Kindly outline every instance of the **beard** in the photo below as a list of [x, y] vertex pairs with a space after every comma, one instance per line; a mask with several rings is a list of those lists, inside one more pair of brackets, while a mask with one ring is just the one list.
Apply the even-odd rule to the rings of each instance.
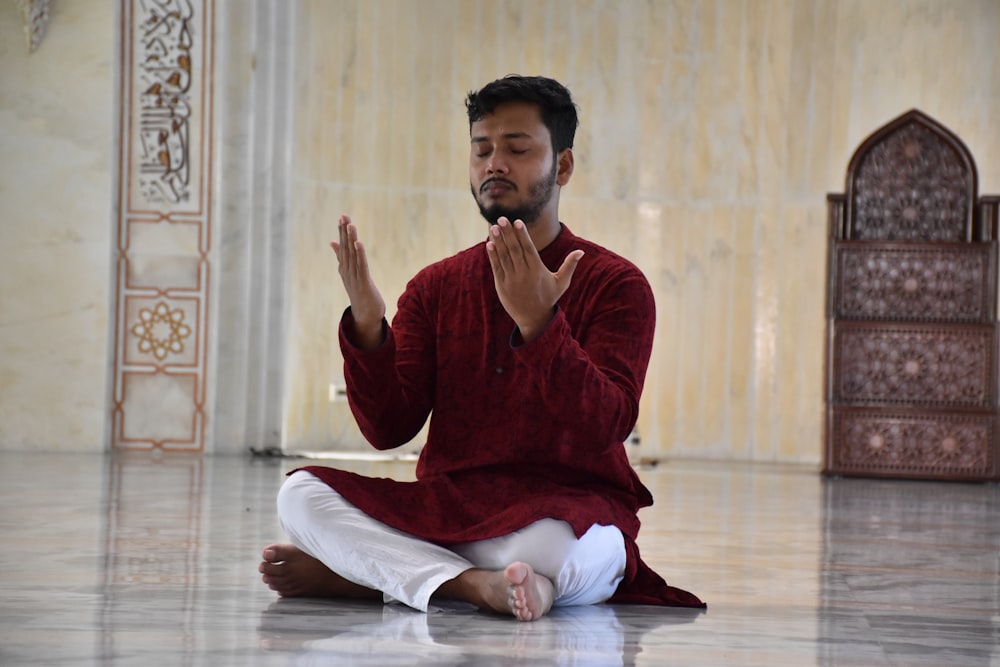
[[[477, 195], [474, 187], [470, 185], [470, 190], [484, 219], [491, 225], [495, 225], [500, 217], [506, 217], [511, 222], [519, 219], [527, 225], [534, 223], [538, 218], [551, 199], [556, 184], [557, 164], [554, 159], [552, 169], [548, 175], [529, 185], [527, 200], [517, 205], [507, 206], [498, 203], [486, 207]], [[514, 185], [505, 179], [500, 179], [514, 187]], [[495, 179], [488, 179], [483, 185], [490, 181]]]

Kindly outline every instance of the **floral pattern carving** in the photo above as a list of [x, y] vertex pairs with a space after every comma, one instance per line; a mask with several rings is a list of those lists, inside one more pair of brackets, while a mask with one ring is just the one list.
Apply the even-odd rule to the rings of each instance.
[[837, 247], [838, 287], [836, 291], [836, 317], [850, 319], [870, 319], [974, 322], [989, 319], [988, 283], [990, 272], [991, 245], [971, 245], [960, 248], [921, 247], [913, 248], [867, 246]]
[[837, 369], [835, 402], [839, 404], [895, 405], [917, 403], [928, 406], [972, 407], [986, 409], [993, 408], [994, 393], [990, 379], [992, 375], [994, 337], [992, 329], [921, 330], [871, 327], [842, 328], [836, 335], [834, 351]]
[[853, 219], [851, 235], [854, 240], [967, 241], [972, 174], [954, 150], [942, 138], [920, 123], [914, 122], [903, 126], [873, 147], [863, 159], [856, 172], [853, 191]]
[[927, 417], [863, 414], [839, 414], [836, 419], [837, 464], [846, 470], [943, 474], [988, 475], [992, 468], [990, 445], [993, 439], [994, 421], [989, 417]]
[[131, 328], [131, 332], [139, 338], [138, 347], [139, 351], [145, 353], [152, 353], [158, 361], [163, 361], [169, 353], [178, 354], [184, 352], [184, 341], [191, 333], [191, 328], [184, 322], [185, 312], [180, 309], [171, 310], [165, 302], [161, 301], [152, 309], [142, 308], [139, 313], [139, 321]]

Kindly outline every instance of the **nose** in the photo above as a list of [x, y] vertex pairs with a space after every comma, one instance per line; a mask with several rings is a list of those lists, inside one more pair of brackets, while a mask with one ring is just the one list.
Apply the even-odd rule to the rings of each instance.
[[491, 156], [487, 166], [487, 173], [491, 175], [506, 174], [508, 169], [504, 161], [495, 153]]

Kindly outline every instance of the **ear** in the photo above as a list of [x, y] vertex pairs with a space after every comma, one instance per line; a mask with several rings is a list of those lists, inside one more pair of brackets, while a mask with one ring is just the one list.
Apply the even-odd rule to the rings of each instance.
[[560, 186], [565, 186], [569, 181], [572, 175], [574, 168], [574, 157], [571, 149], [567, 148], [560, 152], [557, 157], [557, 166], [556, 183]]

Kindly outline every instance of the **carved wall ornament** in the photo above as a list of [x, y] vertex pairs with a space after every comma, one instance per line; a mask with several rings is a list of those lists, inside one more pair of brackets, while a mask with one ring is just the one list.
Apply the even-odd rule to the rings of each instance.
[[205, 451], [211, 420], [210, 375], [213, 369], [208, 353], [214, 349], [212, 296], [217, 258], [212, 179], [213, 163], [214, 0], [116, 0], [120, 10], [120, 55], [117, 129], [121, 150], [117, 152], [115, 225], [113, 246], [116, 257], [114, 283], [113, 382], [110, 388], [111, 419], [110, 448], [122, 450]]
[[171, 310], [166, 302], [161, 301], [152, 309], [141, 309], [139, 313], [139, 321], [131, 327], [132, 334], [139, 338], [138, 345], [139, 352], [152, 353], [159, 361], [163, 361], [170, 353], [179, 354], [184, 351], [184, 339], [191, 335], [192, 329], [184, 323], [185, 313], [180, 309]]
[[825, 474], [965, 480], [1000, 480], [1000, 405], [998, 401], [998, 254], [997, 229], [999, 197], [977, 198], [977, 174], [970, 150], [953, 133], [920, 111], [912, 110], [881, 127], [861, 143], [848, 164], [845, 192], [827, 195], [829, 233], [826, 360]]
[[838, 420], [837, 429], [844, 446], [838, 451], [839, 464], [854, 470], [894, 470], [899, 472], [920, 473], [988, 475], [993, 462], [989, 446], [994, 436], [994, 422], [988, 419], [945, 420], [903, 415], [876, 415], [863, 413], [848, 415]]
[[147, 0], [141, 3], [145, 11], [136, 43], [137, 70], [141, 80], [139, 130], [141, 152], [140, 161], [140, 189], [148, 202], [174, 204], [189, 201], [191, 194], [190, 156], [192, 103], [192, 70], [194, 37], [193, 6], [186, 0]]
[[992, 331], [981, 329], [954, 331], [939, 331], [931, 329], [890, 329], [878, 327], [852, 328], [839, 330], [835, 344], [838, 403], [895, 405], [917, 403], [929, 406], [956, 406], [990, 408], [995, 399], [990, 379], [993, 362], [992, 347], [993, 340]]
[[50, 18], [51, 0], [14, 0], [23, 17], [26, 41], [29, 52], [34, 52], [39, 46], [47, 30]]
[[955, 148], [924, 124], [914, 121], [903, 126], [868, 151], [858, 163], [853, 182], [852, 221], [851, 236], [856, 240], [959, 241], [968, 240], [965, 235], [972, 203], [968, 196], [974, 185], [974, 175]]
[[859, 247], [838, 247], [836, 260], [837, 282], [835, 309], [837, 317], [849, 319], [878, 319], [920, 321], [977, 322], [989, 317], [990, 307], [990, 286], [987, 280], [994, 257], [987, 247], [961, 247], [933, 249], [924, 247], [906, 247], [901, 244], [866, 245]]

